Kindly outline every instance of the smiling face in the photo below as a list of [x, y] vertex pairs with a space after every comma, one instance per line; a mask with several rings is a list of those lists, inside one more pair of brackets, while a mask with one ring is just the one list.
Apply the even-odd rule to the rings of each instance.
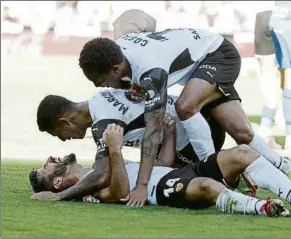
[[64, 118], [61, 118], [55, 128], [52, 132], [47, 132], [49, 133], [53, 136], [55, 136], [64, 141], [72, 139], [82, 139], [85, 137], [87, 129], [87, 127], [83, 127], [73, 122], [72, 120]]
[[61, 159], [62, 158], [56, 157], [49, 157], [39, 169], [33, 170], [30, 174], [30, 181], [33, 188], [35, 192], [44, 191], [50, 191], [57, 192], [62, 191], [74, 185], [78, 182], [77, 178], [69, 172], [68, 168], [73, 166], [77, 164], [76, 162], [76, 158], [74, 154], [70, 154]]

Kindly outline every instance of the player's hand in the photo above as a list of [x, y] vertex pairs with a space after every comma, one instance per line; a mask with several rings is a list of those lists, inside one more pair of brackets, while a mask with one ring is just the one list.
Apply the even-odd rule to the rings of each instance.
[[34, 193], [31, 197], [31, 199], [34, 200], [48, 200], [57, 201], [61, 200], [59, 195], [56, 193], [54, 193], [50, 191], [42, 191], [44, 192]]
[[136, 84], [133, 83], [131, 86], [130, 90], [129, 90], [132, 100], [139, 102], [143, 101], [144, 100], [146, 91]]
[[172, 117], [169, 113], [165, 113], [164, 119], [163, 122], [163, 131], [165, 140], [168, 136], [175, 135], [176, 133], [176, 122], [174, 118], [175, 117]]
[[103, 139], [108, 146], [110, 151], [118, 151], [121, 149], [123, 142], [123, 132], [124, 132], [123, 128], [118, 125], [114, 124], [109, 124], [103, 134]]
[[147, 186], [143, 185], [138, 185], [140, 186], [136, 186], [130, 193], [129, 196], [125, 197], [127, 198], [123, 200], [120, 200], [124, 202], [127, 201], [127, 206], [135, 206], [140, 207], [145, 205], [147, 201], [147, 197], [148, 193]]

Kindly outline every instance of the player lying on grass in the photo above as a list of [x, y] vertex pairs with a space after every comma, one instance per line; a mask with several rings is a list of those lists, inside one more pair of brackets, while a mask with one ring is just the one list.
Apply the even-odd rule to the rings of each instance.
[[[283, 202], [279, 200], [261, 200], [231, 191], [223, 183], [235, 187], [239, 175], [235, 175], [225, 167], [230, 162], [223, 162], [223, 158], [214, 156], [206, 163], [201, 161], [196, 164], [190, 164], [179, 169], [175, 169], [168, 167], [154, 166], [148, 186], [148, 193], [147, 197], [148, 203], [152, 205], [169, 206], [194, 209], [202, 209], [214, 205], [223, 212], [230, 213], [249, 214], [270, 216], [290, 216], [290, 212], [285, 208]], [[139, 163], [124, 163], [121, 151], [123, 139], [123, 128], [114, 124], [109, 124], [103, 135], [104, 140], [109, 148], [109, 159], [105, 171], [95, 179], [98, 183], [99, 188], [94, 196], [102, 202], [109, 203], [118, 203], [126, 201], [126, 197], [130, 190], [135, 187], [139, 169]], [[50, 192], [36, 193], [31, 198], [35, 200], [40, 200], [45, 199], [41, 196], [46, 195], [46, 200], [60, 200], [57, 192], [61, 191], [69, 187], [73, 187], [91, 174], [93, 169], [86, 168], [76, 163], [76, 158], [74, 154], [65, 157], [63, 161], [50, 157], [46, 162], [43, 167], [30, 173], [30, 181], [34, 191], [47, 190], [55, 191], [56, 193]], [[162, 161], [168, 161], [167, 157], [174, 158], [174, 154], [162, 154], [160, 156]], [[221, 182], [215, 180], [204, 176], [204, 174], [211, 174]], [[223, 178], [222, 173], [228, 176]], [[251, 154], [248, 158], [252, 158]]]
[[[98, 147], [98, 151], [95, 160], [93, 173], [73, 189], [63, 191], [60, 195], [62, 200], [77, 196], [75, 195], [86, 193], [87, 187], [94, 187], [94, 178], [104, 170], [108, 154], [108, 149], [101, 137], [104, 130], [109, 123], [116, 123], [125, 127], [124, 143], [133, 140], [138, 141], [142, 136], [144, 130], [143, 115], [143, 105], [131, 102], [125, 96], [125, 92], [121, 90], [111, 90], [96, 93], [94, 97], [87, 102], [77, 103], [72, 102], [62, 97], [56, 96], [48, 96], [41, 102], [38, 111], [38, 123], [40, 130], [45, 131], [64, 140], [71, 138], [83, 138], [88, 127], [90, 127], [94, 120], [96, 123], [92, 126], [92, 131]], [[177, 120], [177, 129], [175, 133], [176, 149], [179, 150], [181, 146], [189, 144], [189, 140], [181, 124], [179, 125], [179, 120]], [[269, 175], [273, 176], [271, 172], [269, 168], [271, 164], [266, 160], [262, 160], [257, 170], [259, 174], [265, 177]], [[169, 97], [169, 101], [167, 110], [175, 115], [174, 98]], [[189, 162], [196, 159], [193, 150], [186, 153]], [[175, 156], [176, 165], [181, 165], [180, 157]], [[233, 154], [240, 156], [242, 154], [234, 150]], [[256, 177], [251, 179], [260, 186]], [[249, 176], [253, 177], [254, 174], [249, 173]], [[246, 157], [249, 155], [245, 154], [242, 156]], [[245, 167], [240, 171], [244, 172]], [[235, 161], [234, 165], [239, 164]]]
[[[239, 75], [241, 66], [241, 58], [236, 48], [223, 36], [199, 29], [183, 28], [175, 29], [167, 29], [160, 32], [134, 33], [125, 35], [114, 41], [104, 38], [93, 39], [85, 44], [80, 54], [79, 63], [86, 77], [98, 87], [103, 86], [118, 88], [122, 88], [131, 83], [135, 84], [133, 91], [136, 100], [145, 99], [144, 115], [146, 127], [142, 142], [141, 159], [141, 167], [136, 187], [130, 194], [132, 202], [138, 200], [140, 205], [144, 203], [147, 193], [147, 185], [158, 150], [161, 138], [162, 120], [165, 112], [167, 99], [167, 88], [175, 84], [180, 84], [185, 86], [175, 105], [178, 117], [186, 130], [193, 148], [197, 139], [203, 139], [204, 133], [210, 130], [205, 120], [197, 121], [202, 118], [199, 112], [203, 107], [207, 107], [215, 119], [239, 144], [246, 144], [262, 155], [276, 167], [286, 174], [291, 175], [291, 162], [283, 159], [280, 155], [271, 149], [262, 138], [255, 134], [241, 105], [239, 96], [234, 85]], [[207, 159], [207, 153], [202, 160]]]

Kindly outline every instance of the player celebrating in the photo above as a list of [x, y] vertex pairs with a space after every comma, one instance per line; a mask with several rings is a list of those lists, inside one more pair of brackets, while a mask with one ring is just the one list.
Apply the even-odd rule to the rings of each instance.
[[[97, 86], [109, 86], [115, 88], [121, 88], [130, 82], [140, 85], [146, 96], [145, 105], [145, 117], [146, 129], [143, 136], [141, 156], [141, 166], [136, 188], [130, 194], [132, 204], [138, 201], [137, 205], [143, 205], [147, 196], [146, 186], [150, 177], [154, 159], [156, 158], [162, 132], [162, 121], [165, 111], [168, 87], [177, 83], [185, 85], [184, 89], [175, 105], [178, 116], [186, 130], [193, 148], [198, 137], [201, 141], [205, 132], [209, 131], [207, 123], [198, 119], [202, 117], [199, 113], [202, 108], [207, 108], [222, 127], [240, 144], [247, 144], [265, 157], [280, 170], [287, 174], [291, 172], [291, 162], [284, 159], [269, 147], [263, 139], [255, 135], [243, 110], [240, 103], [240, 98], [235, 89], [234, 84], [239, 74], [241, 61], [238, 51], [230, 42], [219, 35], [202, 30], [184, 28], [170, 29], [160, 32], [129, 34], [120, 38], [115, 42], [105, 38], [97, 38], [86, 43], [80, 54], [79, 63], [86, 77]], [[208, 158], [206, 152], [204, 159]]]
[[[180, 169], [175, 170], [171, 168], [154, 166], [148, 186], [148, 193], [147, 198], [149, 203], [153, 205], [169, 206], [194, 209], [202, 209], [214, 205], [223, 212], [228, 213], [251, 214], [269, 216], [290, 216], [290, 212], [285, 208], [283, 203], [279, 200], [261, 200], [233, 192], [222, 184], [235, 186], [239, 175], [235, 175], [227, 169], [229, 166], [227, 162], [223, 162], [221, 158], [217, 158], [217, 162], [213, 159], [206, 162], [200, 162], [195, 165], [190, 164]], [[103, 139], [109, 147], [110, 159], [103, 174], [100, 175], [95, 179], [97, 183], [95, 189], [97, 199], [107, 203], [126, 201], [124, 198], [135, 185], [139, 169], [139, 163], [124, 163], [121, 151], [123, 139], [123, 128], [114, 124], [109, 124], [103, 135]], [[30, 173], [30, 181], [34, 191], [52, 190], [56, 192], [41, 192], [33, 195], [31, 199], [38, 200], [60, 200], [61, 191], [65, 189], [74, 191], [75, 184], [80, 180], [79, 184], [92, 173], [92, 170], [82, 167], [76, 163], [75, 155], [71, 154], [62, 161], [50, 157], [46, 162], [43, 167]], [[207, 174], [218, 178], [220, 182], [207, 178]], [[85, 196], [80, 194], [76, 197], [65, 198], [67, 199], [76, 199]], [[89, 186], [87, 192], [90, 193], [94, 192], [93, 188]], [[249, 154], [247, 161], [254, 157], [256, 153], [253, 155]], [[288, 180], [286, 176], [271, 166], [277, 173], [283, 175]], [[171, 127], [170, 121], [165, 126]], [[274, 187], [277, 183], [270, 182]]]
[[[97, 145], [97, 152], [95, 166], [101, 170], [105, 167], [104, 157], [108, 157], [108, 150], [106, 145], [102, 140], [102, 135], [108, 124], [113, 123], [120, 125], [125, 129], [124, 142], [125, 146], [139, 147], [141, 143], [143, 133], [145, 129], [144, 114], [144, 102], [140, 103], [133, 102], [129, 100], [129, 92], [122, 90], [104, 90], [96, 93], [89, 101], [77, 103], [71, 101], [63, 97], [54, 95], [46, 96], [41, 102], [38, 108], [37, 117], [37, 123], [41, 131], [44, 131], [63, 140], [74, 138], [84, 138], [87, 129], [91, 127], [93, 137]], [[204, 154], [210, 152], [208, 156], [221, 149], [224, 143], [225, 137], [225, 132], [217, 122], [205, 112], [204, 115], [211, 129], [211, 133], [205, 136], [203, 141], [196, 140], [194, 151], [186, 132], [175, 111], [175, 104], [177, 97], [171, 96], [167, 96], [167, 107], [166, 111], [172, 115], [176, 121], [176, 151], [177, 151], [175, 163], [179, 165], [184, 165], [192, 161], [195, 162]], [[205, 146], [205, 138], [209, 141]]]

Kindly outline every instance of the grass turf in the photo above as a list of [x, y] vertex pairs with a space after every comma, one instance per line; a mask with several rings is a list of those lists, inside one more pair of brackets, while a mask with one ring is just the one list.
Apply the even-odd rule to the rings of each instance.
[[[163, 207], [148, 206], [141, 208], [129, 208], [125, 206], [116, 205], [94, 204], [74, 202], [56, 202], [34, 201], [30, 200], [31, 191], [28, 179], [28, 173], [32, 168], [40, 165], [40, 161], [10, 161], [4, 160], [1, 165], [2, 199], [2, 237], [9, 238], [32, 238], [36, 237], [47, 238], [59, 238], [64, 237], [77, 238], [108, 237], [112, 238], [121, 237], [136, 238], [161, 237], [166, 238], [213, 237], [219, 238], [226, 237], [290, 237], [290, 219], [286, 218], [270, 218], [255, 216], [231, 215], [227, 215], [220, 212], [214, 207], [206, 210], [196, 211]], [[270, 193], [260, 191], [259, 196], [265, 199]]]

